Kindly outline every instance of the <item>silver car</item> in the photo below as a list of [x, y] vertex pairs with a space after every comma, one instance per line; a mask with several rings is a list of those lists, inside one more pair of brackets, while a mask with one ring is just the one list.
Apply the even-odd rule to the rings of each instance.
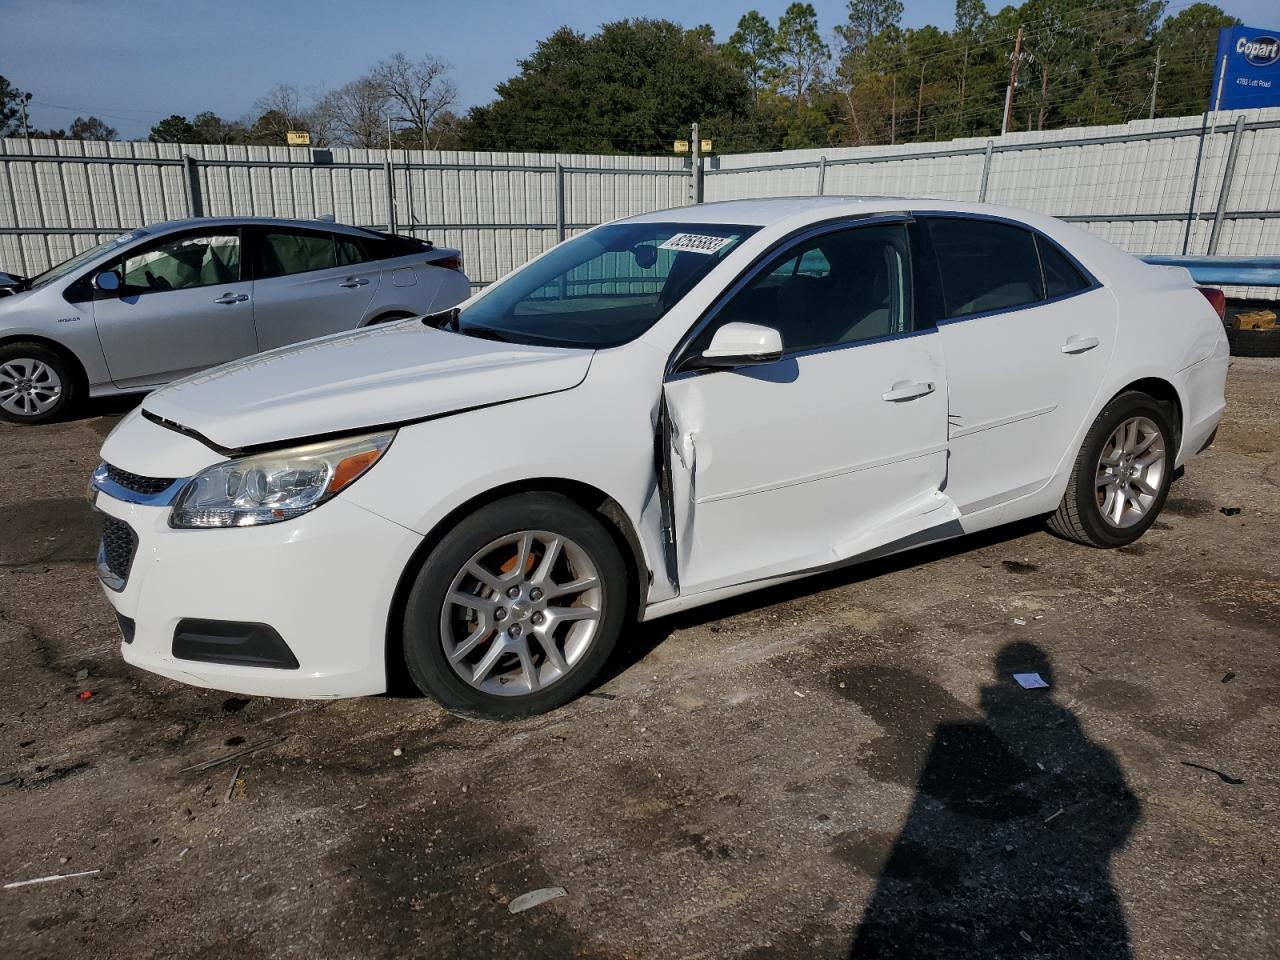
[[468, 298], [471, 289], [458, 250], [411, 238], [328, 222], [254, 218], [203, 218], [149, 226], [107, 241], [29, 279], [0, 275], [0, 419], [34, 424], [62, 417], [82, 398], [144, 391], [204, 368], [275, 347], [370, 324], [444, 310]]

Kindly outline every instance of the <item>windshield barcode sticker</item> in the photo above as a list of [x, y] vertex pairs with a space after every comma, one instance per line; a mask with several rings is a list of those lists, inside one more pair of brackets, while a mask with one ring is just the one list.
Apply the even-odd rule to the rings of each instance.
[[706, 254], [714, 254], [731, 242], [731, 238], [707, 235], [679, 233], [659, 245], [659, 249]]

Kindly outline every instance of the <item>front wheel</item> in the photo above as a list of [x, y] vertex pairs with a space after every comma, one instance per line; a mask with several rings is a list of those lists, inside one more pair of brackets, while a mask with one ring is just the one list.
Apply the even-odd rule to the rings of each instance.
[[0, 347], [0, 419], [18, 423], [35, 424], [49, 422], [63, 416], [74, 404], [78, 390], [75, 372], [62, 355], [41, 343], [33, 342], [13, 342]]
[[407, 600], [402, 636], [406, 668], [418, 688], [454, 712], [493, 719], [523, 717], [551, 710], [578, 696], [597, 678], [615, 648], [628, 612], [626, 569], [612, 537], [595, 517], [565, 497], [544, 492], [509, 497], [482, 508], [456, 525], [432, 551], [418, 573]]
[[1171, 484], [1175, 454], [1174, 435], [1165, 407], [1145, 393], [1129, 392], [1117, 396], [1104, 407], [1085, 437], [1061, 504], [1049, 521], [1050, 529], [1068, 539], [1096, 547], [1113, 548], [1134, 542], [1151, 526], [1163, 506]]

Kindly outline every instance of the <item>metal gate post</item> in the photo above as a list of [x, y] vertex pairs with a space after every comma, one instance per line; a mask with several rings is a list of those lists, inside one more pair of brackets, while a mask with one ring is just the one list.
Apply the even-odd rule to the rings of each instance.
[[393, 168], [391, 160], [387, 159], [384, 163], [384, 170], [386, 182], [386, 205], [387, 231], [394, 234], [397, 230], [395, 211]]
[[816, 192], [818, 196], [824, 195], [825, 185], [825, 180], [827, 165], [827, 157], [824, 155], [819, 157], [818, 167], [817, 190]]
[[1241, 114], [1237, 119], [1233, 130], [1231, 143], [1222, 182], [1207, 252], [1210, 255], [1215, 255], [1217, 248], [1241, 140], [1244, 131], [1245, 117]]
[[696, 155], [693, 159], [692, 173], [693, 179], [694, 204], [699, 204], [703, 203], [704, 193], [704, 158]]
[[198, 161], [190, 155], [183, 156], [190, 215], [194, 218], [204, 217], [203, 202], [198, 170]]
[[985, 202], [986, 198], [990, 174], [993, 150], [993, 141], [988, 140], [986, 146], [978, 198], [978, 202]]
[[566, 206], [564, 169], [562, 164], [558, 162], [555, 165], [555, 197], [557, 242], [563, 242], [566, 238]]

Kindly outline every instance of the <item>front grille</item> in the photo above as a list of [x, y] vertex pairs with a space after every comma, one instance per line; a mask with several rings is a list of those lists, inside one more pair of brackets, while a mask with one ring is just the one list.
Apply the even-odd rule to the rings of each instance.
[[128, 524], [114, 517], [104, 516], [98, 564], [100, 574], [107, 585], [116, 590], [122, 590], [128, 579], [131, 565], [137, 546], [137, 536]]
[[167, 489], [174, 483], [176, 478], [157, 478], [138, 475], [121, 469], [110, 464], [105, 464], [106, 475], [113, 482], [133, 492], [148, 496], [157, 494]]

